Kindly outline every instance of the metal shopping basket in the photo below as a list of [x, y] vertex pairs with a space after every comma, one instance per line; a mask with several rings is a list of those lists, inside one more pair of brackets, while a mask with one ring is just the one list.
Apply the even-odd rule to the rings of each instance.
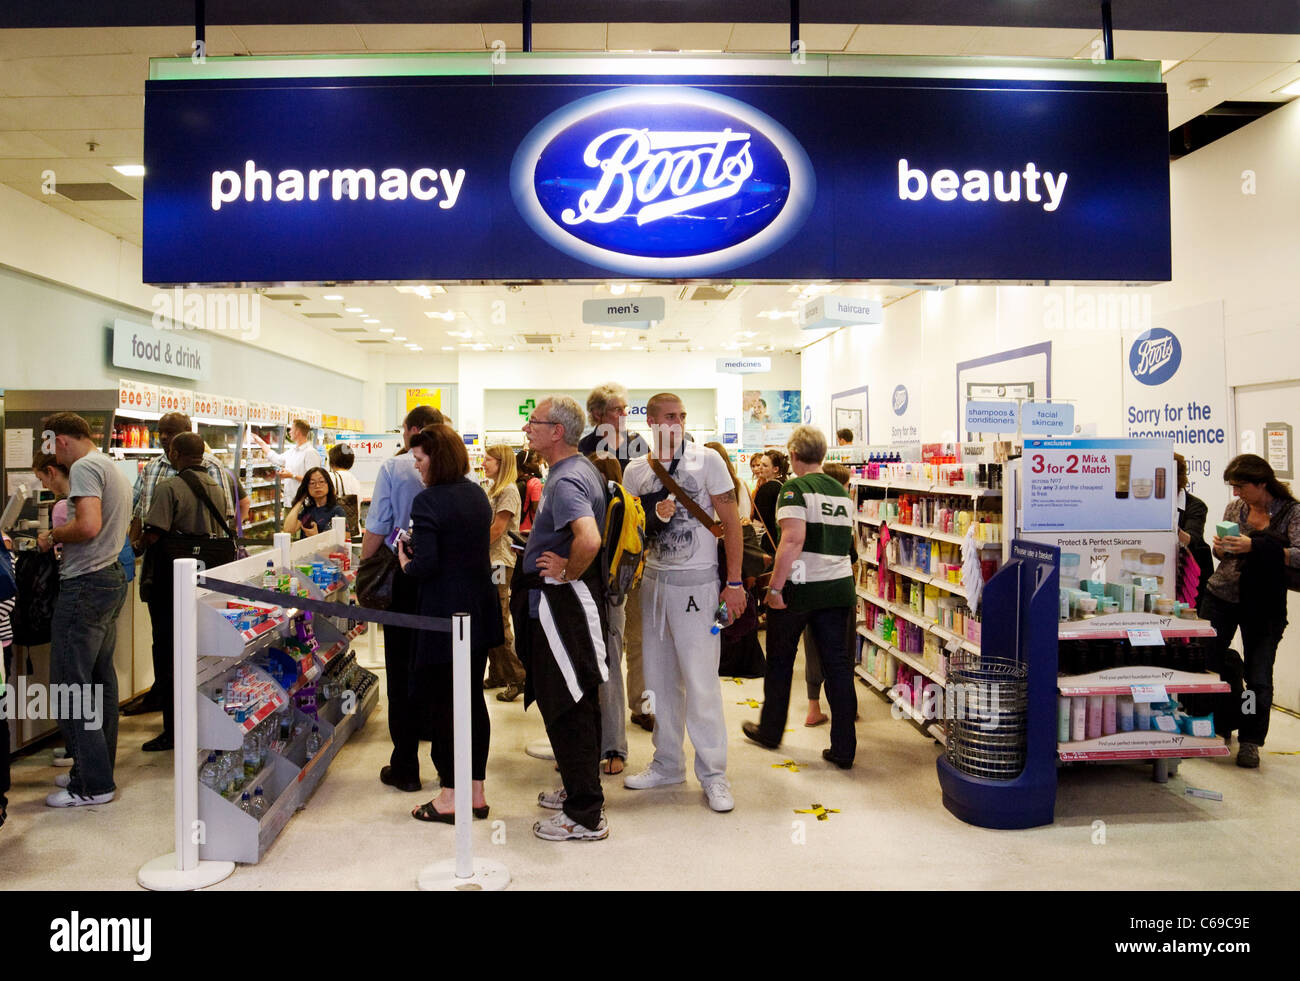
[[946, 757], [954, 768], [969, 775], [988, 779], [1009, 780], [1018, 776], [1024, 767], [1027, 741], [1028, 697], [1028, 673], [1026, 664], [1010, 659], [961, 651], [951, 659], [947, 676], [950, 704], [945, 716]]

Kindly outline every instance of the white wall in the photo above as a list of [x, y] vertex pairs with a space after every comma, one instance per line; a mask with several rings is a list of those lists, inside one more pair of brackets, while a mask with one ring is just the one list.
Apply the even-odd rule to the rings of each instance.
[[464, 432], [483, 432], [483, 390], [491, 388], [534, 388], [540, 395], [554, 389], [583, 389], [612, 379], [632, 389], [710, 388], [718, 391], [717, 417], [720, 426], [728, 416], [741, 420], [742, 391], [747, 388], [799, 388], [801, 377], [798, 355], [772, 355], [772, 372], [749, 375], [722, 374], [716, 371], [716, 355], [695, 354], [663, 354], [642, 352], [476, 353], [388, 355], [385, 359], [384, 383], [400, 383], [414, 386], [453, 383], [458, 386], [458, 429]]

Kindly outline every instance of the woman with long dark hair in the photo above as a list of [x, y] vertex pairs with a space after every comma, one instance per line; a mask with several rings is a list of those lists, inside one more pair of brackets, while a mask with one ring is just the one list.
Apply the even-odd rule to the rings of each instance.
[[[479, 486], [468, 478], [469, 462], [462, 437], [446, 425], [430, 425], [409, 439], [411, 454], [425, 487], [411, 503], [411, 543], [401, 542], [398, 555], [403, 571], [418, 583], [418, 613], [426, 617], [449, 618], [462, 611], [470, 616], [470, 683], [473, 816], [480, 819], [488, 817], [484, 786], [490, 727], [482, 684], [489, 650], [503, 641], [504, 635], [497, 590], [493, 582], [489, 537], [494, 516], [490, 502]], [[417, 704], [427, 706], [433, 729], [430, 752], [442, 787], [439, 795], [411, 812], [421, 821], [454, 823], [454, 756], [452, 639], [449, 632], [420, 630], [416, 639], [412, 685]]]
[[[1224, 521], [1238, 524], [1239, 534], [1213, 537], [1213, 553], [1221, 562], [1209, 580], [1202, 613], [1215, 626], [1215, 663], [1210, 664], [1231, 687], [1231, 694], [1221, 699], [1215, 729], [1230, 742], [1232, 730], [1239, 729], [1238, 766], [1256, 769], [1269, 727], [1276, 651], [1287, 623], [1287, 578], [1294, 582], [1300, 571], [1300, 505], [1266, 460], [1252, 453], [1235, 456], [1224, 471], [1224, 480], [1232, 487], [1234, 498], [1225, 508]], [[1243, 656], [1239, 657], [1229, 648], [1237, 629], [1241, 629]], [[1243, 689], [1249, 689], [1252, 697], [1243, 701]]]
[[310, 537], [329, 529], [334, 516], [346, 518], [346, 510], [338, 501], [333, 482], [322, 467], [313, 467], [306, 471], [283, 524], [283, 530], [292, 535], [301, 531], [303, 537]]
[[789, 458], [779, 450], [767, 450], [761, 455], [763, 460], [758, 469], [763, 482], [754, 493], [753, 504], [755, 514], [764, 527], [765, 532], [762, 536], [762, 548], [768, 555], [775, 556], [779, 542], [780, 530], [776, 517], [777, 502], [781, 487], [789, 475]]

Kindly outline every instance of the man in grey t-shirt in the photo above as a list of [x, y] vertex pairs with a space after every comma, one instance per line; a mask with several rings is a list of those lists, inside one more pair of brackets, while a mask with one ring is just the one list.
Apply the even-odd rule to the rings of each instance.
[[118, 558], [126, 540], [132, 505], [130, 484], [97, 447], [85, 419], [69, 411], [47, 417], [42, 424], [43, 448], [69, 469], [69, 521], [38, 536], [38, 547], [47, 551], [56, 544], [63, 545], [59, 592], [54, 608], [51, 627], [51, 684], [64, 686], [69, 696], [61, 701], [60, 730], [75, 761], [67, 788], [47, 796], [47, 805], [61, 808], [112, 802], [115, 794], [114, 771], [118, 716], [118, 689], [113, 659], [116, 636], [116, 621], [126, 597], [126, 577]]

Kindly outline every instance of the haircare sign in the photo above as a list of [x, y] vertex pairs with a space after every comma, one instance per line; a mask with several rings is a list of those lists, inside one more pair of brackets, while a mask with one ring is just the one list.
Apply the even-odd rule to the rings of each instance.
[[[155, 63], [156, 73], [173, 77], [146, 82], [143, 280], [150, 283], [215, 285], [354, 281], [683, 279], [718, 276], [756, 280], [920, 280], [1161, 282], [1171, 275], [1166, 93], [1162, 82], [1098, 81], [1085, 61], [1069, 80], [885, 78], [852, 73], [788, 75], [722, 75], [714, 58], [706, 75], [591, 75], [482, 73], [459, 56], [426, 58], [427, 75], [408, 60], [392, 74], [378, 74], [381, 58], [359, 60], [361, 77], [291, 77], [321, 67], [319, 61], [256, 63], [223, 78], [221, 64]], [[817, 307], [826, 324], [877, 322], [880, 304], [831, 297]]]

